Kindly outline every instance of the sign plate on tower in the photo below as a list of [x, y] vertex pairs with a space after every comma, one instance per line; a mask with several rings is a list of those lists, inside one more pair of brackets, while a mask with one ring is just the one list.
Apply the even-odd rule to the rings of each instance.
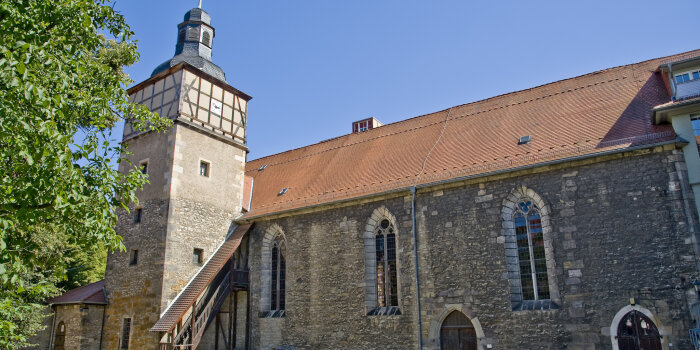
[[212, 99], [211, 102], [211, 108], [210, 106], [211, 113], [215, 114], [216, 115], [221, 116], [222, 112], [222, 102], [218, 101], [219, 100]]

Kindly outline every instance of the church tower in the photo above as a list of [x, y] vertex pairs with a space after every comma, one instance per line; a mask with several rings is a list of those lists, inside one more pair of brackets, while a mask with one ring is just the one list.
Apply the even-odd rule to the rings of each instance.
[[126, 251], [110, 254], [108, 258], [105, 286], [109, 305], [106, 310], [102, 338], [103, 349], [157, 349], [159, 341], [158, 334], [148, 331], [158, 320], [160, 315], [224, 240], [235, 217], [241, 214], [246, 153], [246, 129], [247, 105], [251, 97], [229, 85], [221, 68], [211, 61], [214, 33], [209, 14], [199, 7], [187, 12], [178, 27], [175, 55], [155, 69], [150, 78], [129, 89], [130, 99], [173, 121], [173, 126], [164, 132], [138, 131], [126, 123], [122, 140], [130, 153], [122, 156], [132, 162], [120, 162], [120, 171], [125, 172], [135, 165], [148, 175], [150, 181], [138, 194], [140, 203], [134, 207], [118, 212], [117, 232], [123, 237]]

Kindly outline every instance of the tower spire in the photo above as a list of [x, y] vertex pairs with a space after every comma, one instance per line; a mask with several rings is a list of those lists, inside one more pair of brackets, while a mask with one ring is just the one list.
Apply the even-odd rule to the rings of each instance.
[[178, 26], [178, 34], [174, 57], [160, 65], [153, 71], [152, 76], [159, 73], [182, 62], [185, 62], [209, 74], [222, 81], [225, 81], [225, 75], [222, 69], [212, 62], [212, 50], [215, 31], [211, 24], [211, 18], [209, 14], [201, 8], [202, 0], [198, 0], [198, 8], [193, 8], [186, 13], [183, 20]]

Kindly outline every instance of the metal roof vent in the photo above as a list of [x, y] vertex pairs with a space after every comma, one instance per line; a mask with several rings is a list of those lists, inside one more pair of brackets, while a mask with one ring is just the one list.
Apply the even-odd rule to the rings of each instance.
[[266, 169], [267, 165], [268, 164], [263, 164], [258, 170], [258, 171], [262, 171]]
[[526, 135], [524, 136], [520, 136], [518, 144], [520, 145], [529, 143], [531, 140], [531, 139], [530, 135]]
[[284, 195], [288, 190], [289, 188], [286, 187], [282, 189], [278, 194], [278, 196]]

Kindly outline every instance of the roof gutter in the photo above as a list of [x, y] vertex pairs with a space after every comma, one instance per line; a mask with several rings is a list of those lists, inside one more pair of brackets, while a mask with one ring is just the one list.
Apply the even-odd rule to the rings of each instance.
[[55, 324], [57, 313], [57, 311], [54, 305], [50, 305], [50, 307], [53, 313], [52, 320], [50, 335], [49, 342], [49, 349], [53, 349], [53, 345], [55, 329]]
[[693, 97], [683, 101], [666, 104], [653, 108], [652, 111], [653, 122], [656, 124], [660, 124], [662, 122], [666, 122], [670, 116], [697, 112], [700, 105], [700, 97]]
[[676, 83], [674, 78], [673, 75], [672, 63], [669, 63], [665, 66], [667, 66], [668, 72], [667, 72], [671, 87], [672, 91], [671, 101], [675, 101], [676, 97]]
[[311, 209], [336, 204], [352, 201], [365, 199], [404, 192], [410, 192], [412, 188], [420, 189], [457, 182], [496, 175], [530, 169], [551, 165], [621, 153], [671, 144], [679, 144], [684, 145], [689, 142], [679, 137], [670, 140], [642, 145], [637, 146], [575, 156], [548, 161], [511, 168], [447, 179], [413, 186], [403, 187], [385, 191], [354, 197], [304, 206], [305, 207], [295, 208], [241, 218], [234, 221], [238, 224], [245, 224], [253, 222], [259, 219], [287, 214], [306, 209]]

